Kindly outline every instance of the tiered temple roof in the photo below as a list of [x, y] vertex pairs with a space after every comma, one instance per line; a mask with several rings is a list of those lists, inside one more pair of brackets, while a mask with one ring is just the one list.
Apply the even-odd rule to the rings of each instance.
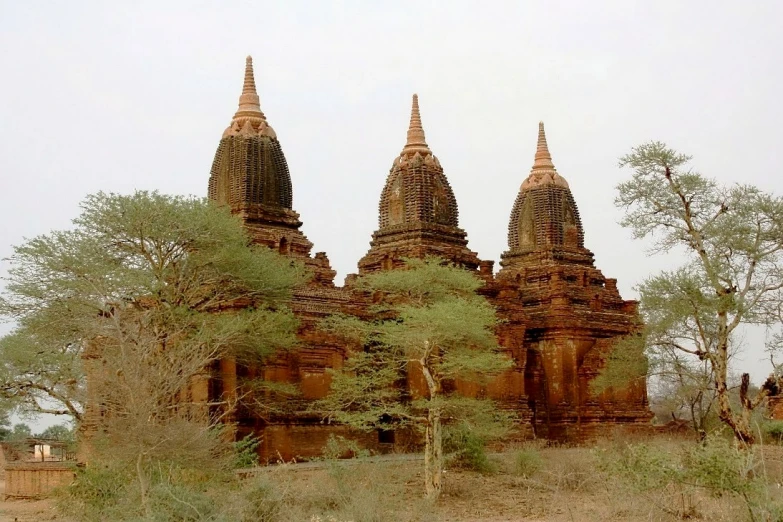
[[584, 233], [578, 209], [567, 182], [555, 169], [548, 146], [543, 122], [540, 122], [537, 145], [534, 162], [529, 175], [522, 183], [512, 209], [508, 227], [508, 250], [502, 256], [501, 265], [505, 267], [518, 267], [531, 263], [540, 263], [546, 259], [582, 264], [591, 264], [593, 257], [591, 252], [584, 248]]
[[379, 228], [373, 235], [370, 251], [359, 263], [359, 274], [401, 266], [405, 257], [439, 256], [474, 270], [480, 263], [476, 254], [468, 249], [465, 231], [459, 228], [457, 202], [440, 162], [427, 145], [420, 115], [418, 96], [414, 93], [406, 144], [400, 154], [394, 161], [381, 196], [379, 206]]
[[292, 187], [287, 162], [275, 133], [261, 110], [254, 79], [252, 58], [247, 56], [243, 89], [239, 99], [239, 106], [229, 126], [224, 132], [212, 166], [209, 187], [209, 198], [228, 205], [235, 211], [256, 211], [263, 214], [265, 209], [282, 211], [282, 215], [276, 217], [268, 216], [272, 221], [297, 227], [296, 220], [282, 218], [286, 210], [292, 210]]
[[298, 213], [292, 209], [292, 183], [287, 162], [276, 134], [261, 109], [254, 78], [252, 59], [249, 55], [246, 60], [244, 80], [238, 108], [228, 128], [224, 131], [214, 158], [210, 174], [208, 195], [210, 199], [229, 206], [233, 213], [241, 215], [256, 242], [278, 250], [282, 253], [308, 257], [312, 245], [299, 230], [301, 223]]

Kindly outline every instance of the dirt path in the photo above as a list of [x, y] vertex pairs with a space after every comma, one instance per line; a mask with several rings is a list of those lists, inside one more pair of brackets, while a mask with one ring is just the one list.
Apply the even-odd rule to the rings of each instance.
[[0, 479], [0, 522], [49, 522], [53, 521], [62, 522], [67, 522], [67, 520], [58, 516], [54, 510], [53, 503], [50, 499], [38, 500], [19, 500], [5, 499], [5, 484], [4, 480]]

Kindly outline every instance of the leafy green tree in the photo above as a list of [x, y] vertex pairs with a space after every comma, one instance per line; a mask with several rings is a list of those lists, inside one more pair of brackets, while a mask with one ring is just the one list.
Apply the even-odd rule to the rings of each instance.
[[[293, 287], [305, 281], [304, 268], [266, 248], [252, 245], [240, 221], [225, 209], [204, 200], [137, 191], [134, 195], [95, 194], [86, 198], [72, 230], [54, 232], [29, 240], [15, 249], [0, 310], [19, 325], [0, 345], [0, 392], [22, 409], [37, 412], [51, 410], [88, 422], [94, 432], [93, 456], [99, 460], [105, 447], [108, 459], [133, 465], [143, 509], [149, 516], [148, 492], [155, 462], [163, 461], [198, 467], [207, 466], [221, 446], [216, 426], [220, 419], [189, 401], [188, 390], [222, 358], [229, 357], [245, 363], [263, 363], [264, 357], [295, 345], [297, 322], [286, 305]], [[225, 403], [208, 405], [226, 413], [236, 405]], [[93, 413], [85, 416], [85, 402]], [[85, 389], [85, 372], [91, 374]]]
[[0, 395], [14, 403], [19, 410], [28, 413], [44, 413], [58, 415], [69, 415], [78, 421], [82, 420], [84, 397], [84, 377], [81, 358], [81, 346], [77, 344], [57, 345], [55, 340], [43, 339], [44, 334], [34, 333], [35, 329], [20, 327], [10, 334], [0, 339]]
[[36, 435], [37, 438], [64, 441], [74, 441], [74, 432], [72, 428], [66, 425], [62, 424], [60, 425], [55, 425], [48, 427], [40, 433]]
[[687, 260], [683, 266], [648, 278], [639, 286], [641, 311], [646, 323], [646, 341], [651, 360], [660, 359], [671, 362], [672, 352], [706, 364], [714, 391], [718, 418], [732, 429], [738, 440], [751, 444], [755, 439], [750, 424], [751, 412], [778, 387], [778, 380], [772, 376], [751, 398], [749, 374], [741, 374], [739, 407], [730, 400], [729, 357], [740, 348], [735, 340], [738, 328], [745, 324], [772, 327], [780, 322], [781, 290], [783, 286], [783, 199], [749, 185], [724, 186], [687, 168], [690, 157], [679, 153], [658, 142], [650, 142], [636, 147], [620, 160], [620, 166], [634, 169], [633, 179], [619, 184], [616, 204], [626, 212], [621, 224], [631, 229], [635, 238], [652, 238], [654, 253], [677, 252]]
[[9, 440], [20, 440], [32, 437], [32, 431], [29, 425], [25, 423], [19, 423], [14, 425], [9, 436]]
[[11, 432], [10, 412], [0, 410], [0, 441], [7, 439]]
[[341, 371], [333, 371], [331, 393], [316, 406], [334, 420], [364, 430], [412, 427], [424, 431], [425, 453], [425, 487], [428, 497], [437, 497], [441, 491], [443, 458], [443, 424], [459, 421], [477, 431], [500, 433], [509, 426], [511, 418], [490, 401], [465, 397], [450, 392], [456, 380], [481, 382], [513, 365], [511, 359], [502, 353], [493, 331], [498, 322], [493, 307], [475, 291], [483, 284], [471, 272], [452, 266], [445, 266], [440, 259], [431, 258], [426, 260], [408, 260], [406, 269], [380, 272], [359, 278], [357, 288], [377, 295], [379, 303], [374, 309], [377, 319], [370, 321], [348, 316], [333, 316], [325, 321], [323, 327], [355, 343]]

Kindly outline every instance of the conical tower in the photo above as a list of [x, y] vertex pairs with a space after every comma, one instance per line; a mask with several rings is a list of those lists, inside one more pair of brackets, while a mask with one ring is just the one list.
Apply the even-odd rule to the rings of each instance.
[[243, 86], [237, 111], [223, 134], [213, 161], [209, 183], [209, 198], [230, 207], [232, 212], [241, 216], [255, 241], [288, 255], [308, 257], [312, 246], [299, 229], [302, 224], [297, 213], [292, 209], [292, 183], [286, 159], [277, 136], [261, 109], [255, 82], [252, 59], [249, 55], [246, 59]]
[[534, 163], [528, 176], [522, 183], [511, 213], [508, 229], [508, 251], [502, 255], [501, 266], [513, 269], [520, 269], [527, 265], [558, 261], [580, 264], [592, 264], [593, 256], [584, 246], [584, 234], [578, 210], [568, 184], [555, 168], [548, 146], [543, 122], [540, 122]]
[[[624, 389], [611, 389], [599, 395], [593, 394], [590, 384], [599, 373], [608, 354], [621, 339], [636, 335], [641, 326], [634, 301], [624, 301], [619, 294], [615, 279], [606, 278], [594, 265], [592, 253], [584, 247], [584, 233], [579, 213], [568, 183], [556, 170], [550, 154], [543, 123], [540, 123], [533, 167], [521, 186], [512, 210], [508, 230], [508, 250], [502, 254], [498, 280], [516, 287], [519, 301], [525, 312], [525, 388], [537, 435], [554, 439], [570, 440], [587, 439], [617, 424], [646, 424], [651, 416], [647, 403], [645, 382], [642, 377]], [[643, 368], [644, 354], [627, 353], [629, 360], [638, 357]]]
[[420, 115], [418, 96], [413, 94], [410, 122], [406, 142], [400, 154], [394, 161], [381, 196], [379, 206], [379, 228], [373, 235], [369, 252], [359, 262], [359, 274], [401, 266], [405, 257], [421, 258], [430, 255], [441, 257], [470, 269], [476, 269], [479, 264], [478, 256], [467, 248], [466, 234], [458, 225], [458, 212], [456, 199], [439, 161], [427, 145]]

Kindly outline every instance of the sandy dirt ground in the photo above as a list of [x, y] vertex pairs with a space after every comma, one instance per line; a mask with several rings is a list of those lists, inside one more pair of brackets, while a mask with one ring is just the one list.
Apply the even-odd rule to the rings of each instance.
[[5, 490], [5, 482], [0, 477], [0, 522], [48, 522], [52, 521], [65, 522], [69, 521], [67, 519], [57, 516], [53, 506], [53, 502], [49, 499], [39, 500], [6, 500], [4, 492]]

